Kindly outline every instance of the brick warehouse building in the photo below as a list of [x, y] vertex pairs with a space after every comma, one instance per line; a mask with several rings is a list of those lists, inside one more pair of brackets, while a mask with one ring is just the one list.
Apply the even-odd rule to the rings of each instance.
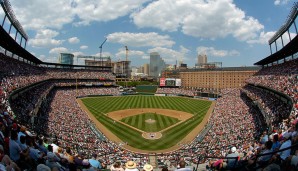
[[213, 90], [217, 90], [225, 88], [237, 88], [241, 87], [245, 85], [245, 80], [256, 73], [260, 68], [258, 67], [222, 67], [224, 68], [204, 69], [194, 69], [178, 70], [166, 71], [161, 75], [167, 78], [180, 78], [182, 83], [181, 87], [188, 89], [196, 89]]

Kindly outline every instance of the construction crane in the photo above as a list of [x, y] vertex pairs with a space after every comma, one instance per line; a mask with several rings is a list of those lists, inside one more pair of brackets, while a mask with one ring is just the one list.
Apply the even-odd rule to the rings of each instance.
[[129, 47], [125, 46], [126, 52], [126, 61], [128, 61], [128, 48]]
[[101, 64], [103, 63], [102, 56], [102, 48], [104, 44], [107, 40], [107, 38], [105, 38], [105, 39], [99, 47], [100, 48], [100, 52]]
[[100, 49], [100, 57], [102, 57], [102, 48], [107, 39], [106, 37], [105, 39], [99, 47]]

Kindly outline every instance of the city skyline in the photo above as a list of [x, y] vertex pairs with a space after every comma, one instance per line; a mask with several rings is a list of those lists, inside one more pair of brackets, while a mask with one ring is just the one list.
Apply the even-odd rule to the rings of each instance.
[[[94, 1], [79, 1], [75, 0], [67, 1], [51, 0], [53, 1], [34, 0], [23, 1], [9, 0], [15, 15], [29, 36], [29, 40], [26, 49], [41, 60], [47, 62], [58, 62], [59, 53], [72, 53], [76, 55], [99, 56], [100, 50], [99, 46], [107, 39], [102, 48], [102, 56], [110, 56], [113, 61], [125, 60], [125, 45], [129, 50], [129, 58], [132, 66], [140, 66], [149, 62], [149, 53], [158, 52], [165, 62], [172, 65], [181, 60], [190, 67], [194, 67], [198, 54], [205, 52], [208, 57], [208, 62], [222, 62], [224, 67], [235, 66], [251, 66], [256, 62], [270, 55], [268, 41], [285, 22], [294, 2], [293, 0], [238, 1], [228, 0], [179, 0], [175, 1], [171, 0], [142, 0], [138, 1], [126, 0], [109, 2], [104, 0]], [[9, 24], [5, 23], [4, 28], [9, 31]], [[0, 11], [1, 23], [3, 19], [3, 11]], [[83, 59], [76, 60], [80, 64], [84, 64]], [[289, 41], [285, 35], [284, 44]]]

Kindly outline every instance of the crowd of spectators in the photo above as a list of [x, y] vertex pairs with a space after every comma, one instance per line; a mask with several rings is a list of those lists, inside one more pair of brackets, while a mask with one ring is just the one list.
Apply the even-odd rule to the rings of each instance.
[[[71, 167], [84, 168], [90, 166], [93, 161], [99, 159], [99, 155], [108, 154], [100, 157], [101, 168], [117, 160], [126, 161], [133, 158], [140, 165], [144, 165], [148, 160], [147, 156], [135, 154], [122, 149], [121, 145], [106, 139], [103, 134], [92, 129], [93, 124], [86, 114], [79, 106], [76, 100], [76, 96], [97, 95], [119, 95], [119, 90], [115, 88], [92, 87], [91, 85], [101, 85], [110, 84], [110, 82], [94, 81], [58, 81], [48, 79], [86, 79], [90, 79], [113, 80], [114, 76], [110, 73], [90, 72], [66, 69], [51, 69], [28, 65], [0, 54], [1, 86], [0, 90], [1, 106], [0, 110], [1, 115], [0, 119], [2, 127], [2, 142], [4, 154], [9, 154], [5, 157], [10, 161], [9, 167], [15, 170], [27, 168], [42, 163], [51, 168]], [[298, 121], [297, 88], [297, 59], [293, 63], [289, 62], [264, 69], [248, 80], [248, 82], [265, 86], [287, 94], [294, 100], [294, 111], [291, 116], [286, 118], [291, 109], [282, 103], [271, 94], [252, 86], [243, 87], [242, 92], [238, 89], [231, 89], [221, 90], [222, 97], [217, 99], [216, 105], [208, 122], [209, 127], [204, 138], [181, 144], [182, 150], [159, 156], [158, 160], [170, 164], [182, 157], [190, 164], [198, 162], [198, 156], [211, 156], [216, 157], [235, 156], [239, 156], [239, 161], [247, 161], [249, 166], [263, 166], [261, 160], [270, 161], [280, 160], [286, 167], [297, 166], [298, 153], [294, 148], [288, 152], [261, 158], [255, 163], [254, 158], [256, 154], [268, 152], [272, 148], [269, 141], [278, 142], [273, 149], [281, 149], [297, 142]], [[258, 109], [251, 100], [259, 102], [262, 108], [274, 123], [279, 123], [279, 127], [275, 127], [272, 133], [267, 131], [265, 119]], [[192, 91], [175, 88], [159, 88], [156, 93], [179, 94], [190, 96], [194, 95]], [[14, 99], [12, 105], [8, 105], [8, 97], [12, 91], [36, 83], [38, 83]], [[215, 165], [219, 167], [231, 166], [230, 160], [226, 163], [222, 160], [208, 160], [211, 167]], [[68, 87], [67, 86], [81, 85], [90, 86], [77, 89]], [[22, 152], [20, 157], [12, 155], [21, 147]], [[26, 138], [21, 140], [17, 135], [25, 134]], [[37, 134], [32, 134], [25, 129], [33, 129]], [[10, 145], [6, 143], [7, 137]], [[12, 109], [16, 112], [14, 116]], [[274, 138], [277, 134], [278, 140]], [[199, 161], [206, 162], [206, 160]]]
[[248, 86], [243, 87], [242, 91], [246, 93], [261, 109], [266, 116], [263, 116], [271, 123], [267, 123], [275, 127], [279, 127], [279, 126], [283, 119], [287, 119], [288, 118], [291, 111], [292, 106], [291, 106], [287, 104], [277, 97], [273, 95], [269, 92], [264, 90], [264, 89], [253, 86], [252, 86], [246, 85]]
[[[39, 163], [45, 163], [38, 160], [44, 159], [53, 164], [46, 163], [49, 166], [54, 165], [53, 161], [48, 161], [50, 157], [46, 154], [51, 151], [44, 147], [38, 148], [44, 144], [38, 144], [42, 139], [40, 135], [35, 134], [41, 132], [46, 133], [42, 137], [48, 134], [55, 135], [57, 143], [58, 138], [60, 145], [65, 150], [64, 154], [69, 153], [75, 147], [79, 147], [82, 153], [89, 154], [85, 156], [88, 164], [88, 159], [96, 159], [95, 155], [91, 156], [90, 154], [96, 154], [95, 151], [90, 152], [90, 147], [96, 147], [101, 145], [107, 147], [105, 149], [116, 150], [118, 146], [112, 144], [114, 142], [102, 141], [97, 141], [89, 127], [90, 121], [85, 120], [87, 116], [82, 111], [78, 112], [79, 108], [76, 104], [75, 100], [69, 103], [69, 108], [63, 112], [69, 114], [68, 119], [72, 118], [76, 115], [83, 115], [84, 117], [79, 124], [72, 121], [61, 120], [61, 122], [70, 123], [77, 125], [82, 129], [76, 128], [69, 125], [61, 125], [60, 130], [47, 127], [41, 127], [46, 125], [36, 124], [40, 122], [38, 115], [41, 116], [39, 111], [44, 111], [40, 103], [50, 98], [53, 93], [53, 88], [58, 87], [72, 86], [75, 87], [83, 85], [84, 89], [80, 87], [76, 90], [72, 89], [70, 93], [62, 94], [52, 101], [57, 102], [59, 97], [64, 99], [68, 96], [75, 99], [78, 95], [82, 96], [95, 94], [100, 95], [119, 95], [118, 89], [114, 88], [101, 88], [104, 86], [112, 86], [115, 76], [109, 73], [95, 71], [48, 68], [39, 67], [24, 63], [12, 58], [7, 57], [0, 52], [0, 76], [1, 80], [0, 95], [1, 102], [0, 105], [1, 120], [0, 125], [4, 126], [1, 135], [1, 143], [3, 150], [10, 160], [14, 161], [20, 167], [14, 167], [14, 170], [25, 169], [31, 169]], [[29, 86], [25, 90], [18, 92], [17, 96], [11, 99], [11, 105], [8, 101], [8, 96], [15, 90], [26, 86]], [[67, 160], [66, 168], [71, 163], [68, 156], [63, 158], [61, 154], [58, 160], [63, 162], [55, 166], [59, 169], [61, 164]], [[15, 139], [13, 138], [15, 134], [20, 135], [21, 133], [26, 136], [24, 144], [20, 143], [20, 136]], [[21, 150], [24, 154], [24, 156], [15, 157], [14, 154], [18, 154]], [[62, 106], [55, 109], [63, 109], [67, 102], [62, 102]], [[53, 120], [48, 120], [47, 125], [53, 126]], [[74, 128], [66, 132], [60, 132], [65, 128]], [[12, 142], [12, 145], [5, 144], [5, 138], [8, 138], [8, 142]], [[16, 151], [10, 152], [10, 147], [14, 147]], [[72, 146], [68, 143], [74, 143], [79, 146]], [[24, 131], [25, 127], [33, 132]], [[74, 133], [73, 137], [67, 134]], [[46, 118], [45, 113], [41, 118]], [[70, 114], [72, 108], [74, 113]], [[51, 145], [57, 147], [56, 143]], [[27, 153], [26, 149], [22, 147], [28, 147]], [[56, 147], [54, 152], [58, 152]], [[12, 167], [7, 164], [7, 168]], [[87, 153], [84, 147], [87, 147]], [[18, 142], [17, 146], [14, 141]], [[85, 134], [78, 134], [80, 132]], [[38, 132], [37, 130], [43, 130]]]
[[27, 86], [32, 84], [51, 79], [94, 79], [99, 80], [92, 83], [94, 84], [103, 84], [105, 80], [110, 80], [108, 84], [113, 84], [115, 77], [111, 72], [102, 72], [94, 70], [69, 69], [61, 68], [47, 68], [36, 66], [31, 65], [10, 57], [5, 56], [3, 53], [0, 53], [0, 76], [1, 80], [0, 87], [0, 97], [1, 101], [0, 112], [5, 112], [3, 111], [9, 110], [8, 99], [9, 94], [11, 94], [13, 90]]
[[293, 59], [295, 60], [287, 61], [285, 62], [277, 65], [269, 66], [271, 67], [266, 67], [261, 70], [253, 76], [252, 76], [247, 80], [247, 84], [248, 83], [256, 85], [260, 85], [271, 88], [280, 92], [284, 93], [288, 95], [292, 98], [294, 102], [293, 107], [294, 109], [291, 115], [294, 116], [298, 114], [298, 63], [298, 59]]
[[227, 89], [222, 91], [223, 95], [221, 98], [217, 99], [217, 103], [211, 116], [209, 119], [208, 125], [212, 125], [205, 136], [202, 140], [197, 139], [189, 144], [182, 147], [188, 149], [188, 157], [203, 156], [224, 157], [228, 152], [232, 146], [235, 146], [240, 153], [245, 153], [249, 146], [255, 142], [257, 137], [260, 135], [260, 130], [263, 130], [264, 121], [259, 118], [259, 114], [257, 109], [253, 107], [249, 99], [242, 95], [240, 95], [240, 89]]

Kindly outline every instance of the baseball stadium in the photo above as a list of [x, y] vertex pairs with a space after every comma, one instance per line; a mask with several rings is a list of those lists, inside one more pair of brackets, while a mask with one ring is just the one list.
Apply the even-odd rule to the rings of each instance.
[[[42, 60], [26, 49], [29, 37], [15, 15], [9, 0], [0, 0], [2, 13], [0, 32], [0, 78], [1, 82], [0, 93], [0, 170], [73, 170], [150, 171], [154, 170], [163, 171], [238, 170], [242, 171], [257, 170], [287, 170], [294, 171], [298, 169], [298, 48], [297, 26], [298, 4], [295, 2], [285, 23], [278, 23], [281, 27], [268, 41], [271, 54], [254, 63], [253, 67], [211, 67], [205, 68], [166, 70], [152, 82], [141, 82], [127, 77], [130, 63], [127, 59], [128, 50], [126, 45], [126, 61], [115, 62], [115, 65], [78, 65], [48, 62]], [[109, 58], [101, 58], [100, 64], [108, 63]], [[113, 67], [122, 65], [123, 74]], [[289, 42], [284, 44], [284, 36], [289, 37]], [[276, 45], [282, 41], [282, 46], [278, 51]], [[136, 86], [126, 86], [135, 82]]]

